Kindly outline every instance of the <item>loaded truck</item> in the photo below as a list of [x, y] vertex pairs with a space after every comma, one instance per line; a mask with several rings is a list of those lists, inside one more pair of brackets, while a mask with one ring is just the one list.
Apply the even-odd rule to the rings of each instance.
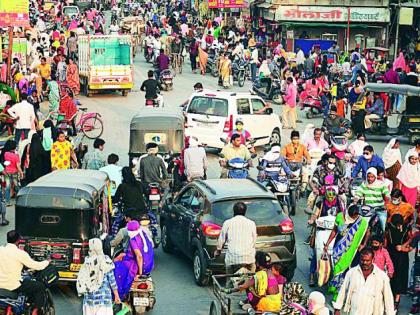
[[102, 90], [109, 90], [120, 91], [126, 97], [133, 87], [134, 80], [133, 78], [134, 74], [132, 52], [132, 42], [131, 35], [83, 35], [78, 37], [79, 72], [82, 89], [88, 97]]

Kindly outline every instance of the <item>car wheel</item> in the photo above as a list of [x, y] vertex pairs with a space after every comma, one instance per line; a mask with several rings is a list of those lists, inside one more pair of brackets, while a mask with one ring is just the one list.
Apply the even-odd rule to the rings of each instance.
[[270, 142], [271, 145], [280, 145], [281, 143], [281, 136], [279, 131], [278, 130], [274, 130], [271, 135]]
[[161, 228], [161, 242], [162, 248], [165, 253], [173, 253], [174, 249], [171, 239], [166, 226], [164, 223]]
[[203, 251], [200, 249], [196, 249], [193, 256], [193, 267], [194, 279], [198, 286], [206, 286], [209, 282], [209, 277], [207, 273], [207, 263], [205, 259]]
[[209, 313], [209, 315], [221, 315], [221, 313], [218, 307], [218, 302], [214, 300], [211, 303]]

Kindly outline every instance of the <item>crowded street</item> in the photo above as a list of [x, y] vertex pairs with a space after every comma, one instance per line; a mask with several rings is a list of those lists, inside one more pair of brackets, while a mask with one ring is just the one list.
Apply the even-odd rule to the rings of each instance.
[[372, 8], [347, 4], [346, 8], [313, 4], [280, 6], [273, 12], [274, 2], [209, 1], [184, 4], [180, 1], [66, 1], [20, 0], [16, 8], [0, 4], [0, 111], [0, 314], [63, 315], [160, 314], [375, 315], [420, 314], [420, 38], [414, 29], [419, 17], [409, 2], [398, 8], [384, 0]]

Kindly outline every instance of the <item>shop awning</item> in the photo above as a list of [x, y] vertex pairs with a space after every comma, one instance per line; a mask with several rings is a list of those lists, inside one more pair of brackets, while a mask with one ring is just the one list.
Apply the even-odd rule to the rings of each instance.
[[[342, 28], [346, 28], [349, 26], [345, 23], [332, 23], [312, 22], [292, 22], [286, 21], [288, 22], [278, 22], [278, 24], [284, 26], [288, 27], [292, 26], [302, 27], [300, 26], [317, 27], [329, 27]], [[381, 29], [384, 27], [380, 26], [372, 25], [357, 23], [350, 23], [350, 28], [376, 28]]]

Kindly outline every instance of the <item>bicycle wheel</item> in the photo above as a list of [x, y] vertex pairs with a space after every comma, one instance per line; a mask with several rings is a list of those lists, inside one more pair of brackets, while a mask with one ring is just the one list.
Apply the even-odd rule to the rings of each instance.
[[96, 116], [88, 118], [82, 122], [81, 129], [81, 130], [86, 137], [90, 139], [94, 139], [99, 137], [102, 135], [103, 131], [103, 123], [101, 119], [100, 119], [98, 115], [96, 115]]

